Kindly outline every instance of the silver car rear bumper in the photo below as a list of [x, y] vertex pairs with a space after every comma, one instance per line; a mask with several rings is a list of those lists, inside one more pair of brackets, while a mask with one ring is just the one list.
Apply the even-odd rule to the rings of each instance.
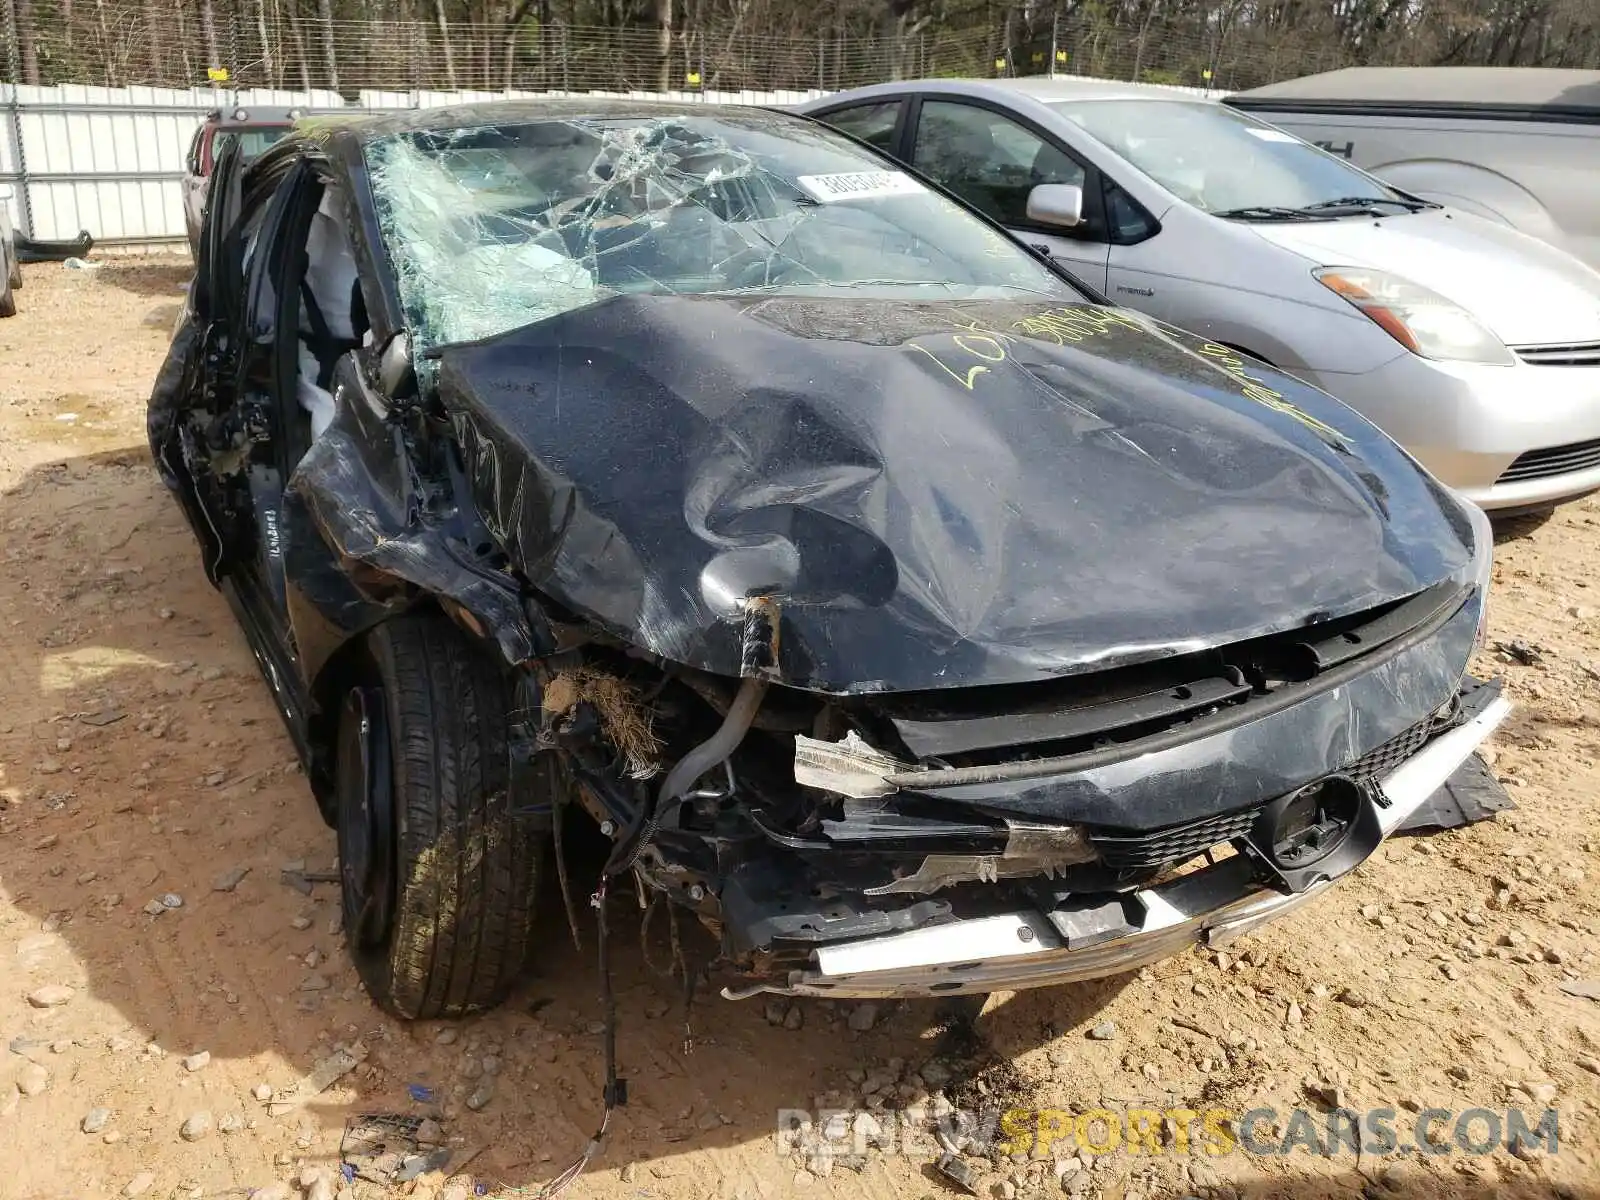
[[[731, 999], [766, 993], [840, 998], [881, 998], [935, 996], [1048, 986], [1119, 974], [1169, 956], [1197, 942], [1217, 947], [1306, 903], [1338, 881], [1330, 879], [1294, 895], [1263, 888], [1246, 858], [1236, 856], [1133, 895], [1143, 920], [1130, 932], [1088, 945], [1071, 944], [1057, 929], [1064, 912], [1019, 911], [827, 946], [815, 951], [813, 967], [790, 973], [788, 979], [724, 992]], [[1510, 701], [1500, 696], [1467, 722], [1437, 737], [1383, 780], [1382, 788], [1390, 803], [1378, 812], [1384, 838], [1402, 825], [1457, 769], [1510, 712]]]

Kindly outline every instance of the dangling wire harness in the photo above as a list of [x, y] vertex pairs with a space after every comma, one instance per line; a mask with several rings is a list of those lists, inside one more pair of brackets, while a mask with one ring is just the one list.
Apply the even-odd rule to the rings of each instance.
[[[575, 1182], [599, 1152], [615, 1109], [627, 1103], [627, 1081], [617, 1075], [615, 999], [611, 981], [606, 904], [609, 879], [632, 869], [653, 838], [662, 812], [680, 799], [697, 779], [729, 758], [749, 730], [767, 688], [765, 679], [745, 678], [716, 733], [684, 755], [665, 779], [652, 804], [642, 807], [614, 845], [600, 875], [590, 903], [596, 914], [598, 960], [604, 1027], [603, 1039], [605, 1076], [602, 1117], [598, 1129], [575, 1160], [533, 1194], [533, 1200], [556, 1200]], [[522, 1189], [506, 1189], [524, 1195]]]

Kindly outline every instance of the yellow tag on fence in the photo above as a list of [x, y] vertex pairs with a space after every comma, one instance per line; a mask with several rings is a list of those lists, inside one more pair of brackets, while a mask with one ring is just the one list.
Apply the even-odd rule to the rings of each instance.
[[230, 76], [228, 68], [222, 67], [210, 67], [207, 71], [208, 79], [213, 82], [227, 82]]

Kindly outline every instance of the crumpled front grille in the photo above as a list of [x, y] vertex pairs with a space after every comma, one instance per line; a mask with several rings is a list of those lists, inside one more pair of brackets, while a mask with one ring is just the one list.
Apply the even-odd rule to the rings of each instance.
[[1148, 869], [1189, 859], [1216, 845], [1242, 835], [1250, 829], [1259, 811], [1258, 807], [1209, 817], [1198, 821], [1145, 834], [1130, 834], [1122, 832], [1090, 833], [1091, 842], [1107, 866], [1119, 869]]
[[[1212, 816], [1190, 823], [1146, 833], [1115, 830], [1091, 831], [1090, 839], [1106, 866], [1119, 869], [1149, 869], [1190, 859], [1219, 844], [1247, 833], [1265, 804], [1246, 809]], [[1361, 783], [1375, 785], [1424, 747], [1429, 738], [1455, 718], [1428, 717], [1343, 767], [1341, 771]]]
[[1433, 717], [1418, 723], [1354, 761], [1344, 771], [1359, 782], [1376, 784], [1419, 751], [1438, 727]]

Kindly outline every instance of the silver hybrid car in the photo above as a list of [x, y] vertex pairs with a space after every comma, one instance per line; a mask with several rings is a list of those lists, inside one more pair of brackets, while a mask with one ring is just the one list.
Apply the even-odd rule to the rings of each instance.
[[1094, 80], [902, 81], [835, 94], [798, 107], [894, 156], [1010, 228], [1116, 302], [1210, 338], [1217, 351], [1257, 357], [1312, 382], [1371, 418], [1445, 482], [1488, 510], [1537, 510], [1600, 488], [1600, 273], [1541, 241], [1472, 215], [1418, 199], [1273, 126], [1196, 95], [1165, 88]]

